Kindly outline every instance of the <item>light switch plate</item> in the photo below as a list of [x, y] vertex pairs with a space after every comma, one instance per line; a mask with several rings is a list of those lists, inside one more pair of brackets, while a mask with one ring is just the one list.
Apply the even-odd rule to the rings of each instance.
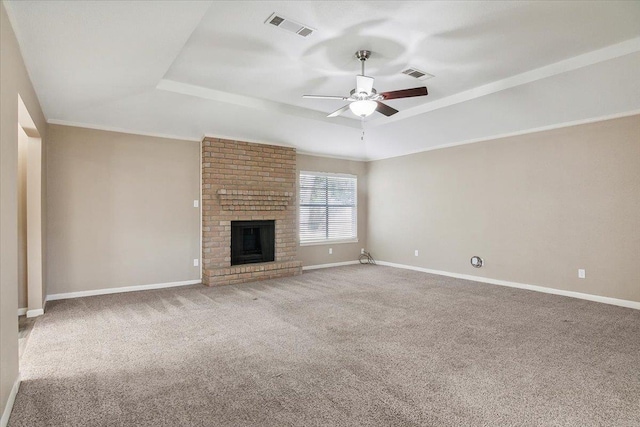
[[197, 266], [195, 267], [199, 266], [199, 261], [198, 259], [194, 259], [193, 262], [193, 266]]
[[586, 278], [586, 270], [584, 269], [578, 269], [578, 277], [583, 279]]
[[195, 208], [199, 207], [199, 200], [194, 200], [193, 203], [193, 207]]

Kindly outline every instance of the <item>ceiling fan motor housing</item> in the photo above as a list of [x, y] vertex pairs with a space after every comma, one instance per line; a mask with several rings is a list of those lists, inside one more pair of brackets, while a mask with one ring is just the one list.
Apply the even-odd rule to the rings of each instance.
[[373, 88], [371, 89], [371, 93], [369, 94], [362, 92], [358, 93], [356, 88], [355, 88], [350, 91], [350, 99], [355, 100], [382, 100], [383, 98], [382, 96], [377, 94], [377, 91]]
[[365, 60], [369, 59], [370, 55], [371, 55], [371, 51], [367, 50], [358, 50], [355, 54], [356, 58], [357, 58], [361, 61], [365, 61]]

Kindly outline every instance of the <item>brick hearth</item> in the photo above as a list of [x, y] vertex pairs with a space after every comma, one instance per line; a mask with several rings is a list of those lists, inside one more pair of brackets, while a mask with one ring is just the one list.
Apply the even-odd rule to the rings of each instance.
[[[210, 286], [241, 283], [251, 281], [301, 274], [301, 262], [297, 260], [296, 169], [296, 149], [213, 138], [205, 138], [202, 143], [203, 217], [203, 282]], [[242, 220], [275, 220], [275, 262], [231, 266], [231, 222]]]

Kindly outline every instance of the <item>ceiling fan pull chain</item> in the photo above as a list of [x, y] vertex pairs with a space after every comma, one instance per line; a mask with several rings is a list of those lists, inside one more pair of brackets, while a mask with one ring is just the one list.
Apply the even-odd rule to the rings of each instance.
[[361, 136], [361, 141], [364, 142], [365, 136], [365, 121], [363, 116], [361, 119], [361, 127], [362, 131]]

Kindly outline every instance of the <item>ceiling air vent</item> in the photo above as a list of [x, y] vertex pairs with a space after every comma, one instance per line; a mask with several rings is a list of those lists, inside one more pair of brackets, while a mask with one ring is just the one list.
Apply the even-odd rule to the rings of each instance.
[[277, 14], [278, 13], [273, 13], [265, 22], [265, 24], [270, 24], [287, 31], [293, 33], [297, 34], [303, 37], [306, 37], [312, 34], [315, 30], [311, 28]]
[[402, 73], [418, 79], [421, 80], [426, 80], [434, 77], [434, 75], [429, 74], [425, 72], [418, 70], [415, 68], [408, 68], [404, 70], [403, 69]]

